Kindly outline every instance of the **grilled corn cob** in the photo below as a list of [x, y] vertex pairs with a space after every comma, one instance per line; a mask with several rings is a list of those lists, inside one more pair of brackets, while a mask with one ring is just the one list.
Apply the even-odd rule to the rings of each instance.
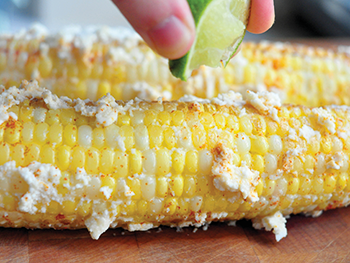
[[109, 94], [96, 102], [59, 98], [48, 90], [38, 87], [36, 82], [23, 81], [21, 90], [16, 88], [4, 89], [0, 95], [1, 110], [0, 115], [0, 225], [7, 227], [49, 228], [71, 229], [87, 227], [95, 240], [109, 227], [123, 227], [130, 230], [146, 230], [163, 224], [173, 226], [200, 226], [212, 221], [252, 219], [254, 228], [273, 229], [278, 241], [286, 235], [285, 216], [294, 213], [318, 215], [324, 210], [348, 205], [350, 200], [349, 165], [350, 136], [349, 131], [350, 112], [348, 107], [331, 106], [319, 108], [309, 108], [301, 106], [282, 106], [277, 94], [265, 92], [255, 93], [248, 90], [243, 101], [240, 94], [232, 92], [210, 100], [195, 100], [190, 96], [174, 102], [132, 100], [127, 102], [116, 101]]
[[231, 90], [242, 92], [256, 87], [260, 90], [276, 91], [282, 96], [283, 102], [315, 107], [333, 104], [342, 105], [350, 105], [350, 61], [349, 54], [344, 51], [337, 52], [319, 48], [278, 43], [244, 43], [241, 52], [223, 69], [213, 69], [201, 66], [186, 83], [172, 77], [168, 69], [167, 61], [152, 52], [137, 35], [124, 30], [116, 30], [109, 28], [89, 29], [85, 32], [78, 28], [70, 28], [57, 34], [48, 34], [44, 28], [36, 26], [31, 29], [14, 35], [0, 36], [0, 83], [7, 87], [18, 86], [22, 79], [37, 79], [40, 85], [46, 87], [56, 94], [76, 98], [97, 100], [108, 92], [118, 100], [128, 100], [136, 97], [154, 100], [161, 96], [166, 100], [177, 100], [187, 93], [202, 98], [212, 98], [221, 93]]

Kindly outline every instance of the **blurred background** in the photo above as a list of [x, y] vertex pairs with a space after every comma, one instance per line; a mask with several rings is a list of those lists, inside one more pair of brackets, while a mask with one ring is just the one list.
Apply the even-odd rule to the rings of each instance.
[[[6, 32], [17, 31], [24, 27], [28, 27], [34, 22], [40, 22], [50, 29], [55, 31], [66, 25], [106, 25], [113, 26], [120, 25], [130, 27], [128, 23], [113, 4], [110, 0], [0, 0], [0, 32]], [[266, 33], [261, 35], [248, 34], [246, 38], [249, 40], [266, 39], [274, 40], [278, 39], [301, 38], [332, 37], [350, 37], [350, 0], [275, 0], [276, 14], [276, 22], [272, 29]]]

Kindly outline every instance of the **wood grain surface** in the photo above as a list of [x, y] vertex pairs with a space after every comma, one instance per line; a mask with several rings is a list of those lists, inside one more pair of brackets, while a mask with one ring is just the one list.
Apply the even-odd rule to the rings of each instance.
[[87, 230], [42, 230], [10, 229], [0, 228], [0, 262], [270, 262], [328, 262], [350, 262], [350, 207], [327, 211], [321, 216], [317, 218], [312, 218], [299, 215], [293, 216], [287, 221], [288, 237], [276, 243], [273, 233], [260, 230], [253, 229], [249, 221], [238, 221], [236, 227], [229, 226], [225, 223], [212, 223], [206, 231], [199, 229], [194, 233], [194, 228], [190, 227], [178, 232], [172, 228], [164, 227], [145, 232], [130, 232], [119, 229], [111, 229], [102, 235], [98, 241], [92, 240]]
[[[194, 228], [185, 228], [179, 233], [175, 229], [164, 227], [145, 232], [129, 232], [119, 229], [111, 229], [102, 235], [98, 241], [92, 240], [87, 230], [66, 231], [44, 230], [10, 229], [0, 228], [0, 262], [157, 262], [286, 262], [327, 262], [350, 262], [350, 207], [328, 211], [316, 219], [299, 215], [293, 216], [287, 221], [288, 236], [277, 243], [272, 233], [253, 229], [250, 221], [238, 221], [236, 227], [231, 227], [224, 223], [212, 223], [206, 231], [199, 229], [194, 233]], [[338, 45], [350, 45], [350, 39], [286, 39], [290, 42], [306, 44], [330, 48], [334, 48]]]

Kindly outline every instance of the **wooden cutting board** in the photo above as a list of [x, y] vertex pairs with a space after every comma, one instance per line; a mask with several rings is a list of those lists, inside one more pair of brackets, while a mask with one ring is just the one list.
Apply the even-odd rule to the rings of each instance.
[[270, 262], [350, 262], [350, 207], [328, 211], [318, 218], [313, 218], [301, 216], [293, 216], [287, 221], [288, 236], [277, 243], [272, 233], [260, 230], [254, 230], [249, 221], [239, 221], [236, 227], [228, 226], [224, 223], [212, 223], [206, 231], [199, 229], [194, 233], [194, 228], [184, 228], [182, 232], [176, 232], [176, 229], [164, 227], [146, 232], [129, 232], [118, 229], [110, 229], [96, 241], [91, 239], [87, 230], [76, 230], [76, 231], [9, 229], [0, 228], [0, 262]]

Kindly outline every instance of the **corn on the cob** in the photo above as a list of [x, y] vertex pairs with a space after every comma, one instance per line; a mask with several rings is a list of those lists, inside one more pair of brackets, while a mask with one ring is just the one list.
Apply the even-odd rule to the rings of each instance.
[[229, 63], [225, 69], [214, 69], [203, 67], [196, 71], [188, 82], [182, 82], [171, 76], [166, 60], [156, 55], [133, 33], [106, 28], [82, 30], [77, 28], [70, 28], [57, 34], [48, 34], [42, 27], [37, 26], [29, 30], [14, 35], [0, 36], [0, 83], [7, 87], [18, 85], [24, 79], [37, 79], [40, 85], [46, 87], [59, 96], [63, 95], [72, 98], [91, 99], [96, 100], [108, 92], [117, 99], [128, 100], [135, 97], [154, 100], [161, 96], [166, 100], [177, 100], [187, 93], [202, 98], [212, 98], [221, 93], [231, 90], [242, 92], [255, 86], [270, 91], [277, 91], [282, 95], [284, 103], [300, 104], [313, 107], [333, 104], [350, 105], [350, 97], [348, 91], [350, 87], [350, 61], [349, 54], [343, 51], [336, 52], [324, 49], [278, 43], [245, 43], [242, 47], [242, 52]]
[[174, 226], [202, 225], [212, 221], [225, 220], [253, 219], [253, 225], [258, 228], [274, 229], [277, 241], [286, 235], [285, 216], [293, 213], [320, 214], [322, 210], [348, 205], [350, 198], [349, 168], [350, 142], [350, 108], [333, 106], [318, 108], [310, 108], [299, 106], [282, 106], [275, 94], [247, 92], [243, 101], [239, 94], [233, 93], [213, 99], [193, 101], [191, 96], [176, 102], [116, 101], [109, 95], [96, 102], [59, 98], [47, 90], [38, 87], [35, 82], [23, 82], [22, 89], [12, 88], [3, 91], [0, 97], [1, 109], [0, 141], [0, 225], [7, 227], [53, 228], [88, 228], [93, 238], [97, 239], [107, 228], [120, 226], [132, 230], [144, 230], [163, 224]]

